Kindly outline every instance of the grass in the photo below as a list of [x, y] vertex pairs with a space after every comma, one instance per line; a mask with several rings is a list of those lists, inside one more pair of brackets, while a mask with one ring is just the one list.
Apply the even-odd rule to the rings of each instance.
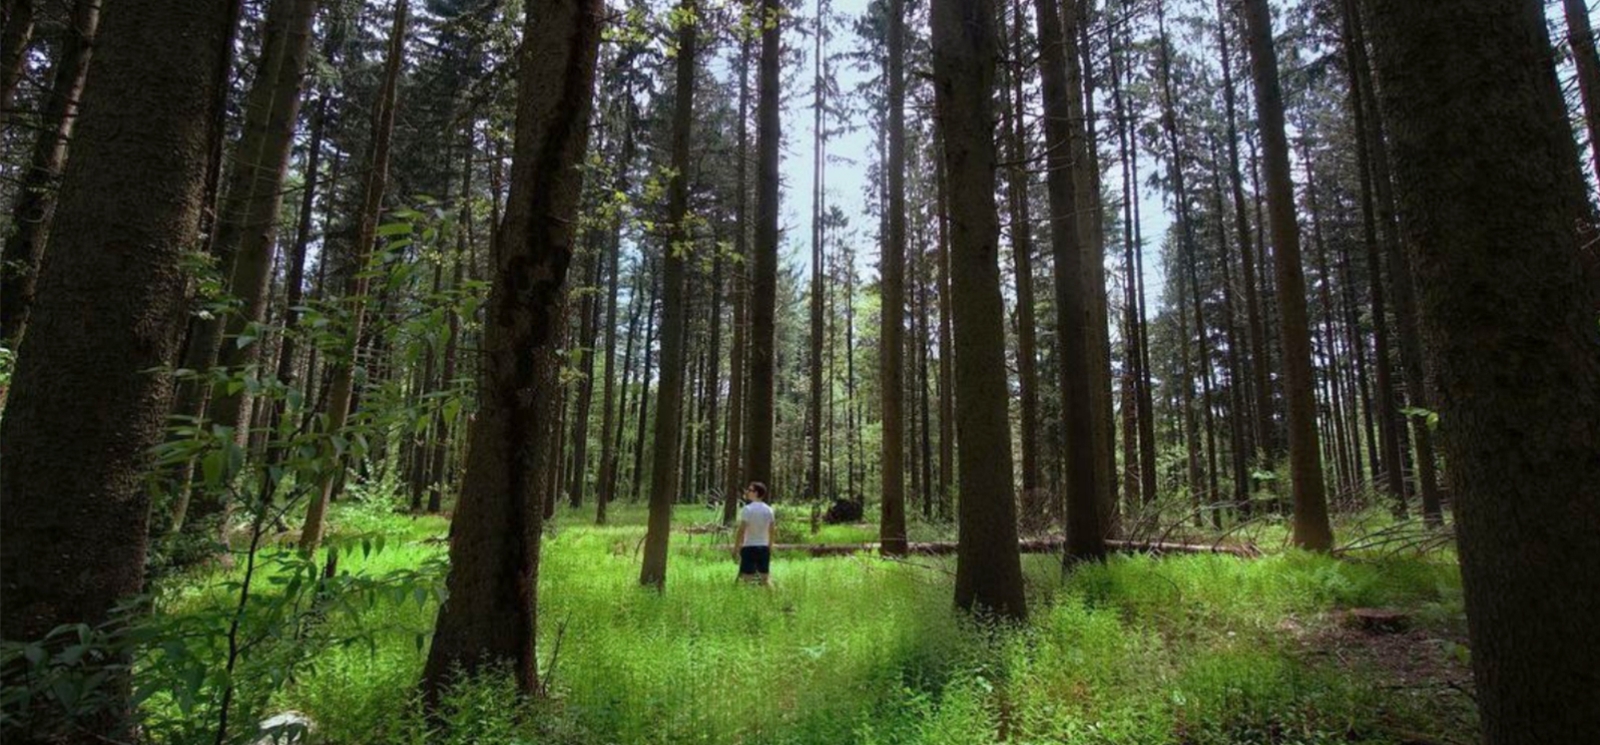
[[[438, 722], [423, 721], [413, 692], [426, 654], [417, 640], [431, 625], [436, 606], [432, 598], [382, 600], [326, 621], [333, 634], [365, 640], [322, 649], [307, 667], [272, 692], [268, 709], [302, 711], [316, 722], [316, 741], [330, 743], [990, 743], [1389, 743], [1402, 741], [1401, 732], [1433, 732], [1443, 739], [1470, 731], [1470, 723], [1444, 721], [1359, 670], [1304, 652], [1303, 638], [1331, 624], [1330, 610], [1391, 605], [1422, 610], [1416, 617], [1442, 631], [1460, 624], [1459, 579], [1451, 562], [1412, 557], [1354, 561], [1283, 551], [1252, 561], [1220, 556], [1122, 557], [1063, 576], [1055, 556], [1024, 557], [1032, 616], [1024, 625], [1001, 625], [963, 617], [951, 608], [953, 559], [777, 556], [770, 590], [736, 584], [725, 533], [684, 530], [715, 518], [700, 505], [679, 509], [666, 593], [643, 590], [636, 584], [644, 512], [622, 505], [605, 528], [592, 526], [588, 512], [561, 512], [545, 541], [540, 593], [540, 652], [549, 698], [520, 704], [508, 677], [491, 675], [456, 686]], [[392, 535], [384, 550], [342, 559], [342, 571], [371, 576], [417, 566], [444, 553], [445, 522], [342, 504], [334, 513], [336, 530]], [[228, 597], [216, 589], [227, 575], [174, 580], [164, 612], [181, 616]], [[779, 540], [857, 543], [876, 539], [872, 526], [837, 526], [813, 537], [803, 519], [790, 519]], [[912, 526], [926, 537], [938, 537], [939, 526]]]

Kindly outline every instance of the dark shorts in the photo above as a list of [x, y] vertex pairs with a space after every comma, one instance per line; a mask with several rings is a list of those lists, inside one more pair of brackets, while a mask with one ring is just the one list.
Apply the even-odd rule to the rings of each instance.
[[740, 549], [740, 575], [765, 574], [770, 574], [770, 566], [771, 550], [769, 546], [745, 546]]

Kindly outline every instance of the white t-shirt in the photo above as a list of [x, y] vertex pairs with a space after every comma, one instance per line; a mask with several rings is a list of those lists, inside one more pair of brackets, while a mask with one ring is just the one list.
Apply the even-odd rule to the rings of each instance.
[[740, 519], [745, 527], [743, 546], [769, 546], [771, 542], [771, 530], [775, 520], [775, 514], [769, 505], [763, 502], [751, 502], [741, 509]]

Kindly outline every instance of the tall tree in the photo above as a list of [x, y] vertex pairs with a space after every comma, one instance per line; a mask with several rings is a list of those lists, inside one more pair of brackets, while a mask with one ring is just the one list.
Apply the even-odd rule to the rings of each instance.
[[994, 200], [996, 161], [992, 107], [997, 41], [992, 0], [934, 0], [931, 8], [934, 86], [945, 171], [952, 191], [964, 196], [950, 205], [952, 281], [957, 385], [956, 417], [961, 442], [986, 443], [985, 447], [960, 447], [960, 543], [958, 549], [955, 600], [959, 608], [987, 610], [1012, 619], [1027, 616], [1017, 535], [1008, 407], [1009, 390], [1005, 365], [1004, 304], [1000, 289], [997, 208]]
[[825, 308], [824, 256], [825, 248], [824, 209], [827, 136], [825, 126], [827, 73], [824, 55], [827, 10], [823, 0], [817, 0], [813, 32], [813, 145], [810, 320], [809, 392], [807, 417], [808, 425], [807, 498], [814, 500], [821, 499], [823, 448], [823, 408]]
[[503, 223], [495, 236], [495, 265], [482, 342], [482, 405], [469, 430], [470, 443], [461, 495], [452, 528], [447, 600], [441, 605], [422, 683], [431, 704], [459, 672], [472, 673], [488, 665], [509, 664], [522, 691], [534, 692], [537, 680], [535, 641], [543, 475], [561, 466], [543, 445], [552, 432], [535, 421], [555, 394], [556, 344], [582, 181], [581, 164], [586, 150], [602, 18], [599, 0], [531, 0], [527, 6], [522, 46], [518, 54], [518, 99], [511, 187]]
[[13, 96], [23, 76], [27, 62], [27, 55], [36, 27], [36, 13], [34, 0], [6, 0], [0, 7], [4, 14], [0, 21], [0, 125], [5, 124], [10, 115]]
[[1095, 426], [1088, 332], [1089, 299], [1084, 296], [1082, 235], [1079, 224], [1079, 186], [1074, 179], [1074, 164], [1081, 153], [1081, 123], [1073, 121], [1071, 97], [1082, 93], [1074, 88], [1068, 69], [1069, 46], [1062, 25], [1061, 7], [1049, 0], [1036, 0], [1035, 11], [1040, 49], [1039, 64], [1042, 83], [1048, 172], [1046, 177], [1051, 216], [1051, 239], [1055, 263], [1058, 363], [1062, 400], [1061, 409], [1066, 437], [1064, 458], [1067, 501], [1067, 560], [1098, 560], [1106, 555], [1105, 534], [1100, 515], [1097, 454], [1093, 441]]
[[745, 417], [745, 395], [749, 298], [747, 270], [749, 254], [748, 197], [749, 128], [748, 124], [749, 84], [749, 64], [753, 32], [749, 25], [751, 5], [746, 5], [739, 26], [740, 51], [735, 216], [737, 230], [734, 243], [736, 258], [731, 279], [733, 337], [730, 363], [728, 423], [726, 429], [726, 456], [722, 524], [732, 525], [745, 471], [742, 461]]
[[696, 68], [697, 21], [695, 0], [682, 0], [678, 7], [678, 34], [676, 56], [676, 80], [671, 139], [671, 171], [668, 183], [668, 240], [663, 249], [662, 341], [657, 414], [655, 419], [649, 516], [639, 583], [661, 589], [665, 587], [672, 508], [677, 499], [677, 484], [686, 359], [687, 315], [686, 270], [693, 239], [688, 210], [688, 185]]
[[1016, 69], [1009, 69], [1010, 78], [1007, 137], [1009, 166], [1007, 170], [1013, 261], [1017, 298], [1017, 326], [1021, 467], [1021, 486], [1025, 495], [1042, 487], [1039, 451], [1039, 386], [1036, 307], [1034, 285], [1032, 221], [1028, 174], [1029, 150], [1025, 119], [1026, 103], [1023, 87], [1024, 74], [1022, 37], [1025, 18], [1021, 0], [1013, 0], [1010, 54]]
[[[100, 3], [96, 0], [77, 0], [58, 46], [51, 74], [51, 84], [41, 117], [43, 125], [36, 139], [29, 164], [23, 175], [11, 213], [12, 232], [6, 236], [0, 260], [0, 343], [15, 349], [25, 326], [48, 233], [55, 194], [54, 189], [63, 169], [77, 114], [76, 110], [92, 54], [92, 44], [98, 25]], [[28, 0], [24, 0], [12, 13], [28, 12]]]
[[[385, 71], [372, 122], [372, 135], [355, 240], [353, 270], [348, 282], [346, 295], [348, 318], [343, 341], [345, 358], [330, 360], [327, 374], [331, 376], [326, 407], [328, 432], [338, 432], [346, 426], [354, 398], [356, 355], [362, 337], [368, 297], [369, 276], [365, 269], [369, 254], [377, 239], [378, 224], [388, 186], [397, 93], [409, 20], [409, 0], [397, 0], [387, 46]], [[304, 551], [314, 550], [322, 541], [325, 512], [342, 475], [337, 470], [326, 476], [320, 494], [311, 498], [299, 543]]]
[[1318, 440], [1304, 278], [1300, 255], [1299, 228], [1295, 212], [1295, 199], [1285, 127], [1283, 99], [1272, 32], [1271, 12], [1267, 0], [1243, 0], [1260, 128], [1272, 243], [1288, 422], [1290, 473], [1294, 507], [1293, 539], [1298, 546], [1313, 550], [1330, 550], [1334, 539], [1328, 519]]
[[750, 300], [750, 326], [746, 418], [747, 457], [744, 465], [747, 478], [771, 484], [773, 479], [773, 444], [776, 359], [776, 306], [779, 232], [778, 227], [780, 191], [779, 152], [781, 144], [780, 113], [781, 22], [783, 13], [779, 0], [760, 0], [761, 51], [757, 90], [757, 130], [756, 217]]
[[887, 238], [880, 250], [881, 320], [879, 357], [882, 430], [880, 547], [886, 555], [903, 555], [907, 549], [905, 506], [904, 418], [904, 345], [903, 309], [906, 303], [904, 276], [906, 236], [905, 135], [905, 0], [888, 0], [887, 49], [888, 108], [887, 199]]
[[1455, 509], [1472, 656], [1485, 743], [1579, 742], [1600, 729], [1600, 689], [1592, 683], [1600, 652], [1590, 637], [1600, 617], [1600, 555], [1592, 550], [1594, 526], [1600, 525], [1600, 332], [1593, 313], [1595, 290], [1582, 281], [1573, 220], [1588, 211], [1576, 149], [1558, 87], [1541, 3], [1504, 0], [1464, 0], [1447, 6], [1391, 0], [1365, 0], [1382, 113], [1389, 129], [1399, 206], [1418, 287], [1420, 317], [1438, 396], [1440, 432]]
[[[170, 401], [171, 375], [155, 372], [171, 361], [185, 309], [183, 258], [194, 244], [204, 203], [207, 150], [216, 121], [213, 92], [227, 83], [212, 62], [233, 39], [232, 13], [225, 3], [158, 0], [142, 4], [110, 4], [103, 13], [94, 65], [85, 84], [73, 155], [67, 166], [32, 317], [33, 332], [23, 339], [0, 433], [0, 499], [5, 506], [0, 524], [0, 567], [5, 598], [0, 623], [6, 642], [32, 642], [65, 624], [98, 625], [110, 619], [113, 608], [143, 587], [150, 496], [143, 478], [161, 434]], [[85, 657], [85, 665], [102, 667], [110, 702], [101, 719], [58, 740], [46, 732], [23, 732], [15, 741], [84, 743], [133, 739], [127, 659]]]

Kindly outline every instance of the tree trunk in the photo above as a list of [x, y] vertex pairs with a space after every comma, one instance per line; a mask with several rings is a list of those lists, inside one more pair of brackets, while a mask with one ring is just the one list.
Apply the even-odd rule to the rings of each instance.
[[671, 141], [671, 174], [668, 184], [668, 208], [669, 238], [663, 252], [662, 342], [657, 412], [654, 429], [653, 460], [648, 527], [645, 539], [640, 583], [661, 590], [665, 587], [672, 509], [677, 500], [677, 484], [686, 359], [686, 277], [688, 256], [693, 249], [693, 238], [688, 219], [688, 183], [693, 116], [697, 31], [695, 0], [681, 0], [676, 61], [676, 83]]
[[[0, 524], [0, 572], [5, 600], [0, 621], [6, 642], [34, 642], [64, 624], [100, 625], [110, 619], [114, 607], [143, 588], [150, 496], [145, 479], [152, 449], [162, 438], [171, 392], [171, 376], [157, 372], [172, 360], [185, 309], [183, 259], [195, 243], [205, 192], [206, 152], [215, 123], [213, 91], [227, 83], [211, 63], [231, 40], [230, 9], [223, 4], [167, 0], [138, 4], [111, 4], [104, 13], [95, 53], [98, 61], [86, 81], [72, 157], [65, 171], [47, 262], [40, 273], [31, 333], [24, 337], [0, 434], [0, 500], [6, 505]], [[105, 661], [88, 660], [111, 677], [99, 690], [110, 699], [102, 718], [66, 742], [133, 740], [128, 660], [119, 655]], [[60, 742], [42, 732], [24, 733], [8, 742]]]
[[[601, 454], [596, 493], [596, 524], [605, 524], [606, 504], [614, 498], [615, 478], [620, 449], [615, 437], [622, 424], [616, 397], [615, 374], [618, 310], [622, 243], [623, 215], [619, 212], [612, 219], [605, 260], [608, 265], [608, 281], [605, 320], [605, 359], [603, 371]], [[627, 195], [635, 149], [632, 86], [627, 85], [623, 93], [622, 112], [623, 140], [613, 189], [618, 193]], [[628, 364], [625, 356], [623, 364]]]
[[[409, 0], [397, 0], [388, 44], [386, 70], [373, 120], [373, 136], [353, 254], [355, 259], [346, 295], [349, 308], [349, 319], [344, 341], [347, 359], [330, 359], [328, 374], [332, 376], [327, 397], [327, 433], [337, 433], [345, 428], [352, 404], [356, 355], [362, 336], [368, 291], [368, 278], [363, 270], [377, 238], [377, 229], [389, 178], [390, 151], [395, 119], [395, 101], [404, 52], [409, 12]], [[311, 499], [301, 534], [300, 546], [302, 551], [313, 552], [322, 541], [327, 506], [343, 474], [343, 467], [336, 463], [325, 478], [320, 494]]]
[[956, 406], [958, 437], [964, 443], [989, 443], [984, 447], [960, 447], [960, 543], [957, 556], [955, 602], [960, 607], [1018, 619], [1027, 616], [1020, 559], [1018, 552], [1008, 407], [1009, 389], [1005, 364], [1004, 304], [1000, 289], [998, 254], [999, 223], [994, 199], [996, 159], [992, 107], [997, 40], [993, 25], [995, 15], [990, 0], [934, 0], [931, 8], [934, 85], [945, 172], [952, 192], [964, 195], [950, 206], [950, 235], [957, 395]]
[[4, 18], [0, 20], [0, 129], [8, 124], [13, 97], [26, 68], [27, 54], [36, 25], [34, 0], [6, 0], [3, 6]]
[[728, 421], [726, 429], [726, 458], [722, 523], [729, 526], [733, 523], [745, 472], [742, 461], [745, 415], [745, 365], [747, 354], [747, 268], [749, 255], [748, 238], [748, 126], [750, 34], [744, 33], [740, 40], [738, 145], [736, 171], [736, 232], [735, 242], [736, 262], [731, 279], [733, 339], [730, 363]]
[[1082, 152], [1080, 124], [1073, 119], [1071, 97], [1082, 93], [1074, 88], [1068, 69], [1069, 46], [1062, 28], [1060, 9], [1048, 0], [1035, 0], [1038, 29], [1048, 170], [1047, 179], [1055, 270], [1058, 352], [1064, 430], [1067, 509], [1067, 560], [1101, 560], [1105, 555], [1105, 531], [1101, 521], [1098, 477], [1098, 450], [1094, 445], [1095, 417], [1087, 320], [1090, 298], [1086, 298], [1079, 218], [1079, 195], [1072, 166]]
[[1291, 485], [1294, 503], [1293, 541], [1303, 548], [1322, 551], [1330, 549], [1333, 541], [1322, 478], [1308, 328], [1305, 285], [1300, 255], [1299, 228], [1295, 213], [1295, 199], [1284, 121], [1284, 108], [1273, 41], [1270, 9], [1266, 0], [1243, 0], [1261, 133], [1273, 245], [1280, 334], [1282, 339], [1284, 387], [1287, 404]]
[[535, 692], [537, 676], [535, 650], [542, 476], [560, 467], [559, 459], [541, 458], [548, 430], [536, 424], [537, 415], [555, 393], [558, 328], [582, 182], [582, 164], [587, 144], [597, 53], [603, 22], [597, 0], [536, 0], [527, 6], [524, 36], [519, 55], [518, 105], [511, 189], [504, 222], [496, 236], [496, 264], [483, 337], [482, 406], [468, 433], [471, 439], [460, 501], [452, 527], [447, 600], [441, 605], [422, 685], [431, 706], [458, 673], [473, 673], [490, 664], [510, 664], [522, 692]]
[[1597, 55], [1595, 37], [1591, 25], [1586, 0], [1562, 0], [1568, 37], [1577, 73], [1579, 91], [1583, 105], [1584, 117], [1591, 153], [1591, 166], [1600, 178], [1600, 55]]
[[1417, 284], [1421, 325], [1438, 397], [1440, 436], [1453, 495], [1475, 679], [1486, 744], [1581, 742], [1600, 729], [1600, 688], [1593, 685], [1600, 649], [1591, 639], [1600, 615], [1600, 555], [1593, 550], [1594, 527], [1600, 524], [1600, 330], [1594, 322], [1595, 289], [1583, 282], [1573, 220], [1589, 211], [1577, 154], [1558, 85], [1541, 5], [1503, 0], [1462, 0], [1449, 6], [1391, 0], [1366, 0], [1382, 112], [1390, 133], [1398, 202]]
[[1007, 139], [1010, 165], [1007, 169], [1013, 258], [1017, 298], [1017, 320], [1021, 466], [1022, 490], [1025, 495], [1042, 487], [1039, 451], [1039, 386], [1036, 307], [1034, 292], [1033, 241], [1028, 175], [1029, 152], [1024, 117], [1026, 106], [1023, 90], [1024, 76], [1022, 30], [1025, 20], [1021, 0], [1013, 0], [1013, 23], [1011, 31], [1011, 55], [1016, 66], [1010, 73]]
[[748, 396], [746, 417], [747, 437], [746, 478], [771, 484], [773, 479], [773, 437], [774, 429], [776, 304], [779, 232], [778, 228], [780, 193], [779, 155], [781, 135], [780, 109], [781, 83], [779, 76], [781, 61], [780, 27], [783, 13], [778, 0], [762, 0], [760, 5], [762, 49], [759, 68], [757, 105], [758, 149], [755, 241], [751, 291]]
[[[51, 75], [51, 87], [41, 115], [42, 127], [34, 145], [28, 168], [22, 177], [11, 212], [12, 233], [6, 237], [0, 261], [0, 342], [15, 350], [27, 321], [52, 217], [56, 183], [61, 175], [77, 114], [78, 103], [92, 54], [92, 46], [98, 24], [100, 3], [95, 0], [76, 0], [68, 28], [64, 30]], [[21, 51], [22, 44], [10, 38], [13, 23], [23, 23], [22, 14], [31, 14], [31, 0], [22, 0], [12, 11], [6, 23], [8, 50]]]
[[882, 425], [880, 541], [884, 555], [904, 555], [907, 538], [905, 513], [904, 396], [902, 377], [904, 369], [904, 344], [903, 309], [905, 305], [904, 271], [906, 238], [905, 144], [905, 0], [888, 0], [888, 51], [886, 75], [888, 79], [888, 149], [887, 166], [888, 192], [888, 236], [881, 250], [880, 263], [881, 290], [880, 383]]
[[1242, 266], [1241, 280], [1245, 299], [1251, 380], [1255, 454], [1265, 459], [1262, 465], [1269, 470], [1283, 451], [1272, 421], [1271, 394], [1268, 372], [1271, 364], [1266, 347], [1266, 335], [1258, 289], [1252, 233], [1246, 210], [1246, 201], [1240, 165], [1237, 126], [1237, 106], [1233, 75], [1232, 49], [1228, 37], [1229, 26], [1225, 0], [1217, 0], [1218, 43], [1221, 59], [1227, 130], [1226, 140], [1233, 213]]

